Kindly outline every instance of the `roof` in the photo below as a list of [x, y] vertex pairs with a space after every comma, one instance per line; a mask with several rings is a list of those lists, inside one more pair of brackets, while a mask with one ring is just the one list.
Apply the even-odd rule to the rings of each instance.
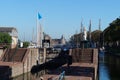
[[17, 31], [17, 29], [13, 27], [0, 27], [0, 32], [12, 32], [13, 29]]

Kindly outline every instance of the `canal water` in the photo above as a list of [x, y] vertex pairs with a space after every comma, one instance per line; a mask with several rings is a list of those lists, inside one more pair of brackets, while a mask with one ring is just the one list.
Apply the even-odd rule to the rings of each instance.
[[[99, 55], [99, 62], [98, 73], [99, 71], [98, 76], [98, 80], [120, 80], [120, 56], [117, 56], [110, 54], [102, 52], [100, 52]], [[43, 73], [43, 71], [41, 72], [36, 73], [38, 74], [32, 75], [31, 73], [27, 73], [17, 77], [11, 80], [40, 80], [40, 78]]]
[[42, 75], [43, 77], [44, 71], [41, 71], [35, 74], [34, 75], [29, 72], [18, 76], [12, 79], [9, 80], [41, 80]]
[[117, 56], [115, 55], [102, 52], [100, 52], [99, 55], [99, 80], [120, 80], [120, 56]]

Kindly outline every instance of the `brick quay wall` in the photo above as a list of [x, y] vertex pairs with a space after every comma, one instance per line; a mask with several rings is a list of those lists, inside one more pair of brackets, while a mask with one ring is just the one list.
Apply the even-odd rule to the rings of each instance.
[[2, 78], [9, 77], [7, 78], [12, 78], [22, 74], [25, 73], [30, 72], [32, 67], [37, 64], [39, 53], [39, 49], [37, 48], [30, 48], [32, 49], [27, 49], [27, 51], [23, 57], [22, 61], [20, 62], [12, 61], [8, 62], [4, 61], [0, 61], [0, 69], [1, 71], [0, 76], [0, 80]]

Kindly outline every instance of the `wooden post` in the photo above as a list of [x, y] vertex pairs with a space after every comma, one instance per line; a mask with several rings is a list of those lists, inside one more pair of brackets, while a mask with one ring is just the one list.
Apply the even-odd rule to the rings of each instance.
[[43, 59], [44, 64], [46, 61], [46, 48], [44, 48]]
[[69, 49], [69, 55], [72, 55], [72, 49]]
[[[47, 62], [46, 61], [46, 48], [44, 48], [43, 59], [43, 63]], [[44, 75], [46, 72], [46, 70], [44, 70], [43, 73]]]

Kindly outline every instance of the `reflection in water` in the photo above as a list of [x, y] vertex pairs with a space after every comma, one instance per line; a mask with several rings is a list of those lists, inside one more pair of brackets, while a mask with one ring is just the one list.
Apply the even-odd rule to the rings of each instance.
[[104, 52], [100, 52], [99, 55], [99, 80], [110, 80], [109, 77], [109, 73], [108, 75], [109, 72], [107, 66], [105, 64], [105, 59]]
[[106, 64], [109, 70], [109, 72], [110, 80], [120, 80], [120, 56], [112, 55], [105, 55], [108, 57], [106, 59], [107, 63], [108, 64]]
[[43, 76], [44, 72], [45, 71], [41, 71], [33, 75], [29, 72], [30, 73], [26, 73], [16, 77], [13, 79], [11, 80], [41, 80], [39, 79]]
[[103, 53], [99, 53], [99, 80], [120, 80], [120, 57], [109, 54], [105, 54], [105, 56]]
[[109, 78], [108, 69], [105, 65], [104, 63], [100, 63], [99, 66], [99, 77], [100, 75], [99, 80], [111, 80]]
[[[104, 56], [104, 53], [99, 53], [99, 80], [120, 80], [120, 57], [112, 55], [105, 54]], [[30, 73], [24, 74], [17, 77], [12, 80], [40, 80], [40, 78], [44, 73], [44, 71], [41, 71], [33, 75]]]
[[67, 50], [68, 51], [64, 51], [59, 54], [59, 56], [58, 56], [53, 59], [42, 64], [33, 66], [31, 69], [31, 73], [24, 74], [12, 80], [40, 80], [40, 78], [41, 78], [44, 73], [45, 75], [45, 71], [46, 73], [47, 71], [56, 69], [61, 66], [67, 63], [68, 65], [69, 66], [72, 62], [72, 57], [68, 55], [69, 51]]

